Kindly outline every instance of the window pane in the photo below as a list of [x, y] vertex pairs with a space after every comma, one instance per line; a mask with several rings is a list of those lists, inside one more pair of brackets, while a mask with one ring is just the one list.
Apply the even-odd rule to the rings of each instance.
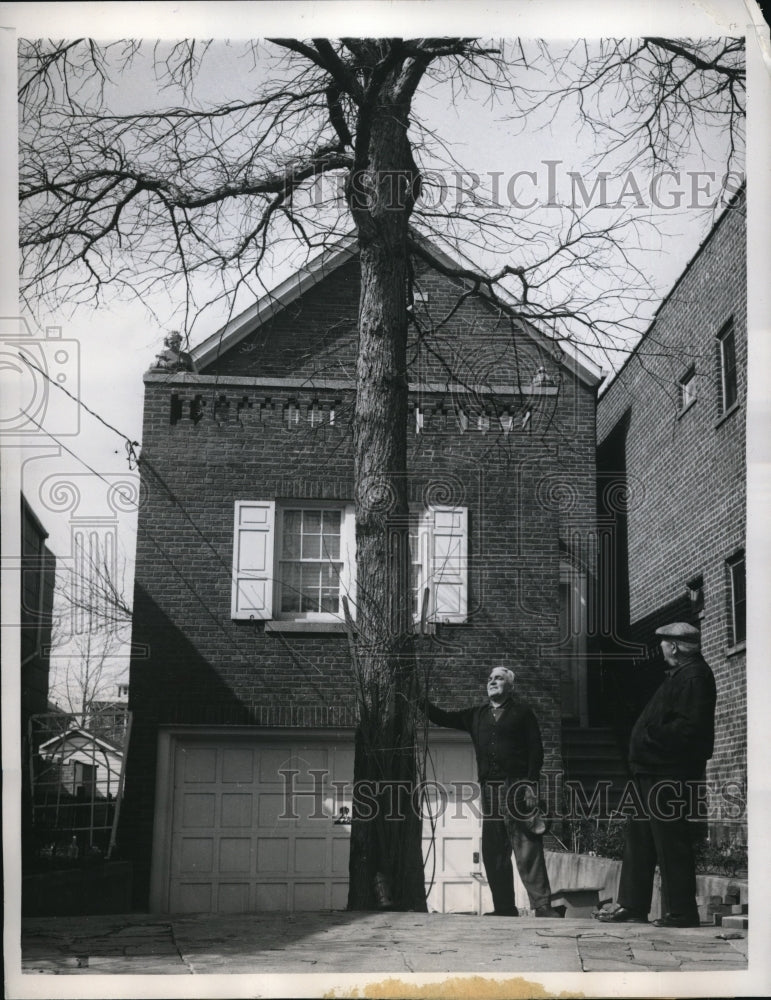
[[321, 538], [320, 534], [313, 534], [309, 535], [304, 532], [302, 540], [302, 558], [318, 560], [321, 556]]
[[743, 558], [732, 564], [731, 569], [733, 632], [733, 643], [735, 644], [746, 640], [746, 586], [745, 563]]
[[322, 510], [306, 510], [302, 513], [304, 514], [303, 531], [304, 535], [313, 534], [320, 534], [321, 530]]
[[721, 413], [727, 411], [737, 401], [737, 384], [735, 334], [731, 323], [718, 335], [719, 363], [720, 368], [719, 377]]
[[288, 510], [284, 512], [283, 525], [282, 558], [298, 558], [300, 554], [300, 543], [302, 519], [302, 512], [295, 510]]
[[299, 565], [281, 562], [281, 577], [282, 581], [281, 592], [281, 612], [300, 612], [300, 570]]

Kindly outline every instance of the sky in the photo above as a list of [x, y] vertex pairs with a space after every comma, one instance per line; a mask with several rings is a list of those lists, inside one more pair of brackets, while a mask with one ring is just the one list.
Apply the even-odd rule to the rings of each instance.
[[[22, 388], [22, 407], [32, 393], [43, 426], [18, 449], [20, 486], [50, 533], [49, 543], [64, 578], [73, 565], [73, 531], [99, 521], [98, 531], [115, 531], [127, 592], [130, 596], [137, 515], [130, 496], [138, 494], [138, 473], [127, 452], [127, 442], [137, 442], [136, 452], [142, 452], [142, 375], [161, 349], [164, 335], [179, 325], [180, 297], [159, 294], [140, 302], [108, 300], [100, 309], [68, 310], [66, 302], [52, 314], [40, 309], [23, 314], [25, 334], [34, 345], [34, 352], [86, 406], [77, 406], [51, 383]], [[515, 209], [533, 234], [551, 231], [564, 224], [565, 210], [547, 203], [583, 196], [569, 172], [579, 172], [585, 191], [591, 191], [601, 168], [609, 172], [609, 199], [620, 198], [611, 216], [615, 222], [625, 210], [636, 222], [629, 247], [651, 286], [636, 326], [640, 331], [708, 231], [716, 213], [715, 202], [724, 165], [722, 137], [680, 162], [681, 177], [663, 180], [659, 208], [651, 200], [644, 172], [636, 172], [631, 190], [620, 160], [596, 163], [604, 148], [576, 127], [573, 109], [531, 119], [526, 127], [509, 117], [505, 107], [487, 102], [487, 90], [476, 86], [450, 100], [447, 84], [427, 85], [414, 103], [417, 116], [439, 135], [470, 173], [458, 176], [447, 164], [435, 175], [425, 200], [444, 198], [447, 205], [468, 197], [473, 174], [479, 178], [479, 192]], [[197, 34], [212, 27], [220, 41], [213, 45], [196, 88], [199, 99], [206, 100], [245, 93], [270, 72], [233, 57], [238, 44], [224, 45], [224, 23], [186, 24], [186, 31]], [[118, 78], [108, 94], [110, 107], [120, 111], [161, 103], [167, 97], [156, 90], [147, 58], [134, 72]], [[210, 311], [191, 335], [193, 345], [215, 331], [226, 318], [225, 306]], [[27, 4], [9, 4], [22, 36], [39, 26]], [[60, 4], [33, 6], [53, 19], [51, 34], [72, 34], [72, 24], [55, 23], [62, 13]], [[506, 16], [501, 26], [526, 35], [545, 30], [543, 20], [524, 23]], [[501, 261], [479, 246], [465, 251], [479, 266], [498, 267]], [[53, 669], [54, 686], [72, 650], [66, 645], [55, 650]], [[623, 360], [622, 354], [589, 352], [607, 372]], [[288, 263], [280, 261], [263, 279], [269, 288], [287, 276]], [[125, 646], [111, 664], [115, 680], [124, 679], [127, 667]], [[145, 38], [165, 37], [180, 26], [173, 16]], [[104, 23], [105, 37], [118, 37], [120, 16]], [[549, 79], [535, 72], [526, 78], [529, 86], [549, 86]], [[262, 28], [257, 15], [233, 34], [243, 35], [245, 27]], [[63, 346], [67, 357], [61, 372], [57, 361]], [[242, 295], [237, 308], [245, 308], [251, 299]], [[530, 248], [526, 239], [517, 251], [526, 255]], [[301, 21], [298, 33], [307, 34], [310, 26]], [[680, 210], [668, 207], [681, 198]], [[638, 206], [637, 189], [645, 195]]]

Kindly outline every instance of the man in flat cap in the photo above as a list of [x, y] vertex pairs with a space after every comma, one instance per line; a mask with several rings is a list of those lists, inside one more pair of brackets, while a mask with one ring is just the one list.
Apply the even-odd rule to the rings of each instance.
[[693, 803], [693, 794], [704, 775], [706, 764], [713, 751], [716, 691], [713, 673], [700, 654], [700, 631], [689, 623], [676, 622], [656, 630], [667, 667], [665, 679], [650, 699], [634, 725], [630, 738], [629, 764], [645, 815], [628, 820], [617, 909], [597, 915], [601, 921], [616, 923], [646, 923], [651, 904], [654, 871], [657, 863], [661, 874], [662, 916], [653, 924], [666, 927], [690, 927], [699, 925], [692, 837], [688, 819]]

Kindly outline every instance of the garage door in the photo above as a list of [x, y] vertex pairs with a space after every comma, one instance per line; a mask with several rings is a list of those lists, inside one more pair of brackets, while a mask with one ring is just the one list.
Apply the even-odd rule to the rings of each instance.
[[[344, 909], [347, 903], [350, 826], [340, 822], [340, 809], [350, 809], [353, 766], [352, 737], [347, 734], [338, 737], [273, 734], [259, 740], [249, 734], [162, 734], [154, 845], [151, 908], [163, 912], [242, 912]], [[424, 819], [423, 844], [429, 910], [440, 912], [478, 912], [492, 907], [480, 859], [481, 823], [468, 799], [476, 771], [472, 746], [467, 737], [435, 732], [432, 736], [427, 777], [439, 787], [428, 786], [431, 814]]]
[[335, 782], [351, 783], [354, 753], [350, 745], [305, 740], [270, 745], [248, 740], [223, 741], [221, 737], [215, 740], [178, 739], [173, 750], [173, 791], [167, 910], [174, 912], [237, 912], [342, 909], [346, 906], [350, 826], [335, 823]]

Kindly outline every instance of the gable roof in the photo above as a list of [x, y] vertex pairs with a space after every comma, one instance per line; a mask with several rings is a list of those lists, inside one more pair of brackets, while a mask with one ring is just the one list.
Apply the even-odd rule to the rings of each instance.
[[[191, 350], [191, 355], [197, 370], [205, 368], [290, 304], [358, 255], [357, 235], [350, 233], [323, 250], [280, 284]], [[582, 382], [591, 387], [597, 386], [605, 375], [602, 369], [586, 355], [573, 345], [559, 341], [563, 356], [558, 363], [569, 370]], [[475, 269], [471, 261], [459, 254], [452, 256], [427, 239], [413, 231], [412, 238], [418, 242], [422, 256], [440, 272]], [[521, 330], [542, 349], [553, 349], [554, 341], [543, 334], [529, 320], [525, 321], [517, 316], [516, 302], [510, 294], [498, 289], [496, 302], [485, 290], [480, 290], [480, 296], [496, 307], [504, 306], [511, 315], [519, 320]]]
[[119, 755], [123, 754], [121, 749], [80, 727], [72, 727], [65, 732], [51, 738], [40, 745], [38, 750], [43, 756], [47, 756], [55, 751], [57, 744], [62, 745], [76, 737], [80, 737], [84, 742], [74, 749], [83, 749], [92, 743], [104, 752]]

